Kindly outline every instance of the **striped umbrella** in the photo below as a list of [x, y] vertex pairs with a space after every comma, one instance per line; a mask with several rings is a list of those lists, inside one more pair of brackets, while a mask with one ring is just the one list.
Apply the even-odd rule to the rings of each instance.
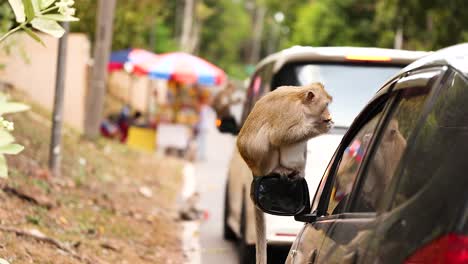
[[201, 58], [182, 52], [174, 52], [160, 55], [159, 57], [147, 66], [148, 74], [150, 78], [159, 79], [172, 80], [186, 84], [197, 84], [209, 86], [222, 84], [226, 79], [226, 75], [224, 71], [207, 61]]
[[108, 71], [110, 72], [124, 69], [124, 67], [126, 64], [130, 66], [131, 72], [143, 74], [147, 73], [146, 69], [141, 67], [139, 63], [144, 63], [148, 61], [153, 61], [159, 56], [154, 53], [141, 49], [127, 49], [123, 50], [116, 51], [111, 53], [110, 58], [108, 65]]

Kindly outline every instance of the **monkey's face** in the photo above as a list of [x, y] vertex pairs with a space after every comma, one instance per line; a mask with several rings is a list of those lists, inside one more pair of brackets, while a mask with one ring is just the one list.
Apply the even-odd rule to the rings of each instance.
[[329, 111], [328, 106], [332, 101], [332, 97], [321, 87], [319, 89], [315, 89], [307, 91], [305, 95], [304, 104], [304, 112], [307, 119], [309, 119], [309, 122], [312, 122], [313, 128], [319, 134], [325, 133], [329, 131], [333, 125], [332, 117]]

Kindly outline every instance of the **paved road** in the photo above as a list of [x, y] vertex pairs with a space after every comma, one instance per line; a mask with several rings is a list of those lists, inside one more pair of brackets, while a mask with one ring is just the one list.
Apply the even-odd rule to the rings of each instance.
[[[223, 240], [222, 229], [225, 184], [227, 176], [227, 169], [233, 150], [235, 139], [232, 135], [219, 133], [213, 124], [213, 126], [207, 138], [206, 155], [206, 161], [195, 163], [195, 176], [197, 183], [197, 189], [201, 195], [199, 207], [208, 211], [208, 217], [207, 221], [202, 222], [200, 227], [201, 257], [201, 263], [206, 264], [219, 264], [217, 263], [230, 264], [239, 263], [237, 256], [237, 251], [234, 243]], [[238, 104], [230, 108], [237, 121], [241, 120], [242, 104]], [[244, 98], [244, 91], [238, 91], [235, 95], [236, 98]], [[216, 118], [213, 112], [211, 118]]]
[[201, 263], [206, 264], [216, 264], [221, 263], [225, 264], [238, 263], [236, 248], [233, 243], [225, 241], [222, 236], [222, 225], [224, 188], [226, 179], [227, 169], [227, 165], [231, 155], [234, 142], [234, 137], [225, 134], [221, 134], [216, 131], [212, 131], [209, 135], [207, 145], [207, 159], [203, 162], [199, 162], [195, 164], [195, 172], [197, 183], [197, 188], [201, 195], [201, 198], [199, 207], [208, 211], [208, 217], [207, 221], [202, 222], [200, 227], [201, 255]]

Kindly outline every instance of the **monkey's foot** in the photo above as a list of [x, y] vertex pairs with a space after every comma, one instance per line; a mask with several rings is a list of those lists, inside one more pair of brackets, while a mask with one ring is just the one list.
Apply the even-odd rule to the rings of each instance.
[[279, 167], [273, 171], [278, 174], [282, 177], [286, 177], [290, 179], [295, 179], [301, 177], [301, 175], [299, 171], [286, 168], [282, 167]]

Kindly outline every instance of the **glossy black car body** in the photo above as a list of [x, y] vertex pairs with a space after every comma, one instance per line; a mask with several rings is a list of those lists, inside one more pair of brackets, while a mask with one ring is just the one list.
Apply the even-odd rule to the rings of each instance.
[[308, 217], [296, 217], [304, 221], [308, 221], [294, 243], [288, 256], [287, 263], [468, 263], [468, 44], [461, 44], [432, 54], [408, 66], [382, 88], [354, 121], [331, 160], [313, 200]]

